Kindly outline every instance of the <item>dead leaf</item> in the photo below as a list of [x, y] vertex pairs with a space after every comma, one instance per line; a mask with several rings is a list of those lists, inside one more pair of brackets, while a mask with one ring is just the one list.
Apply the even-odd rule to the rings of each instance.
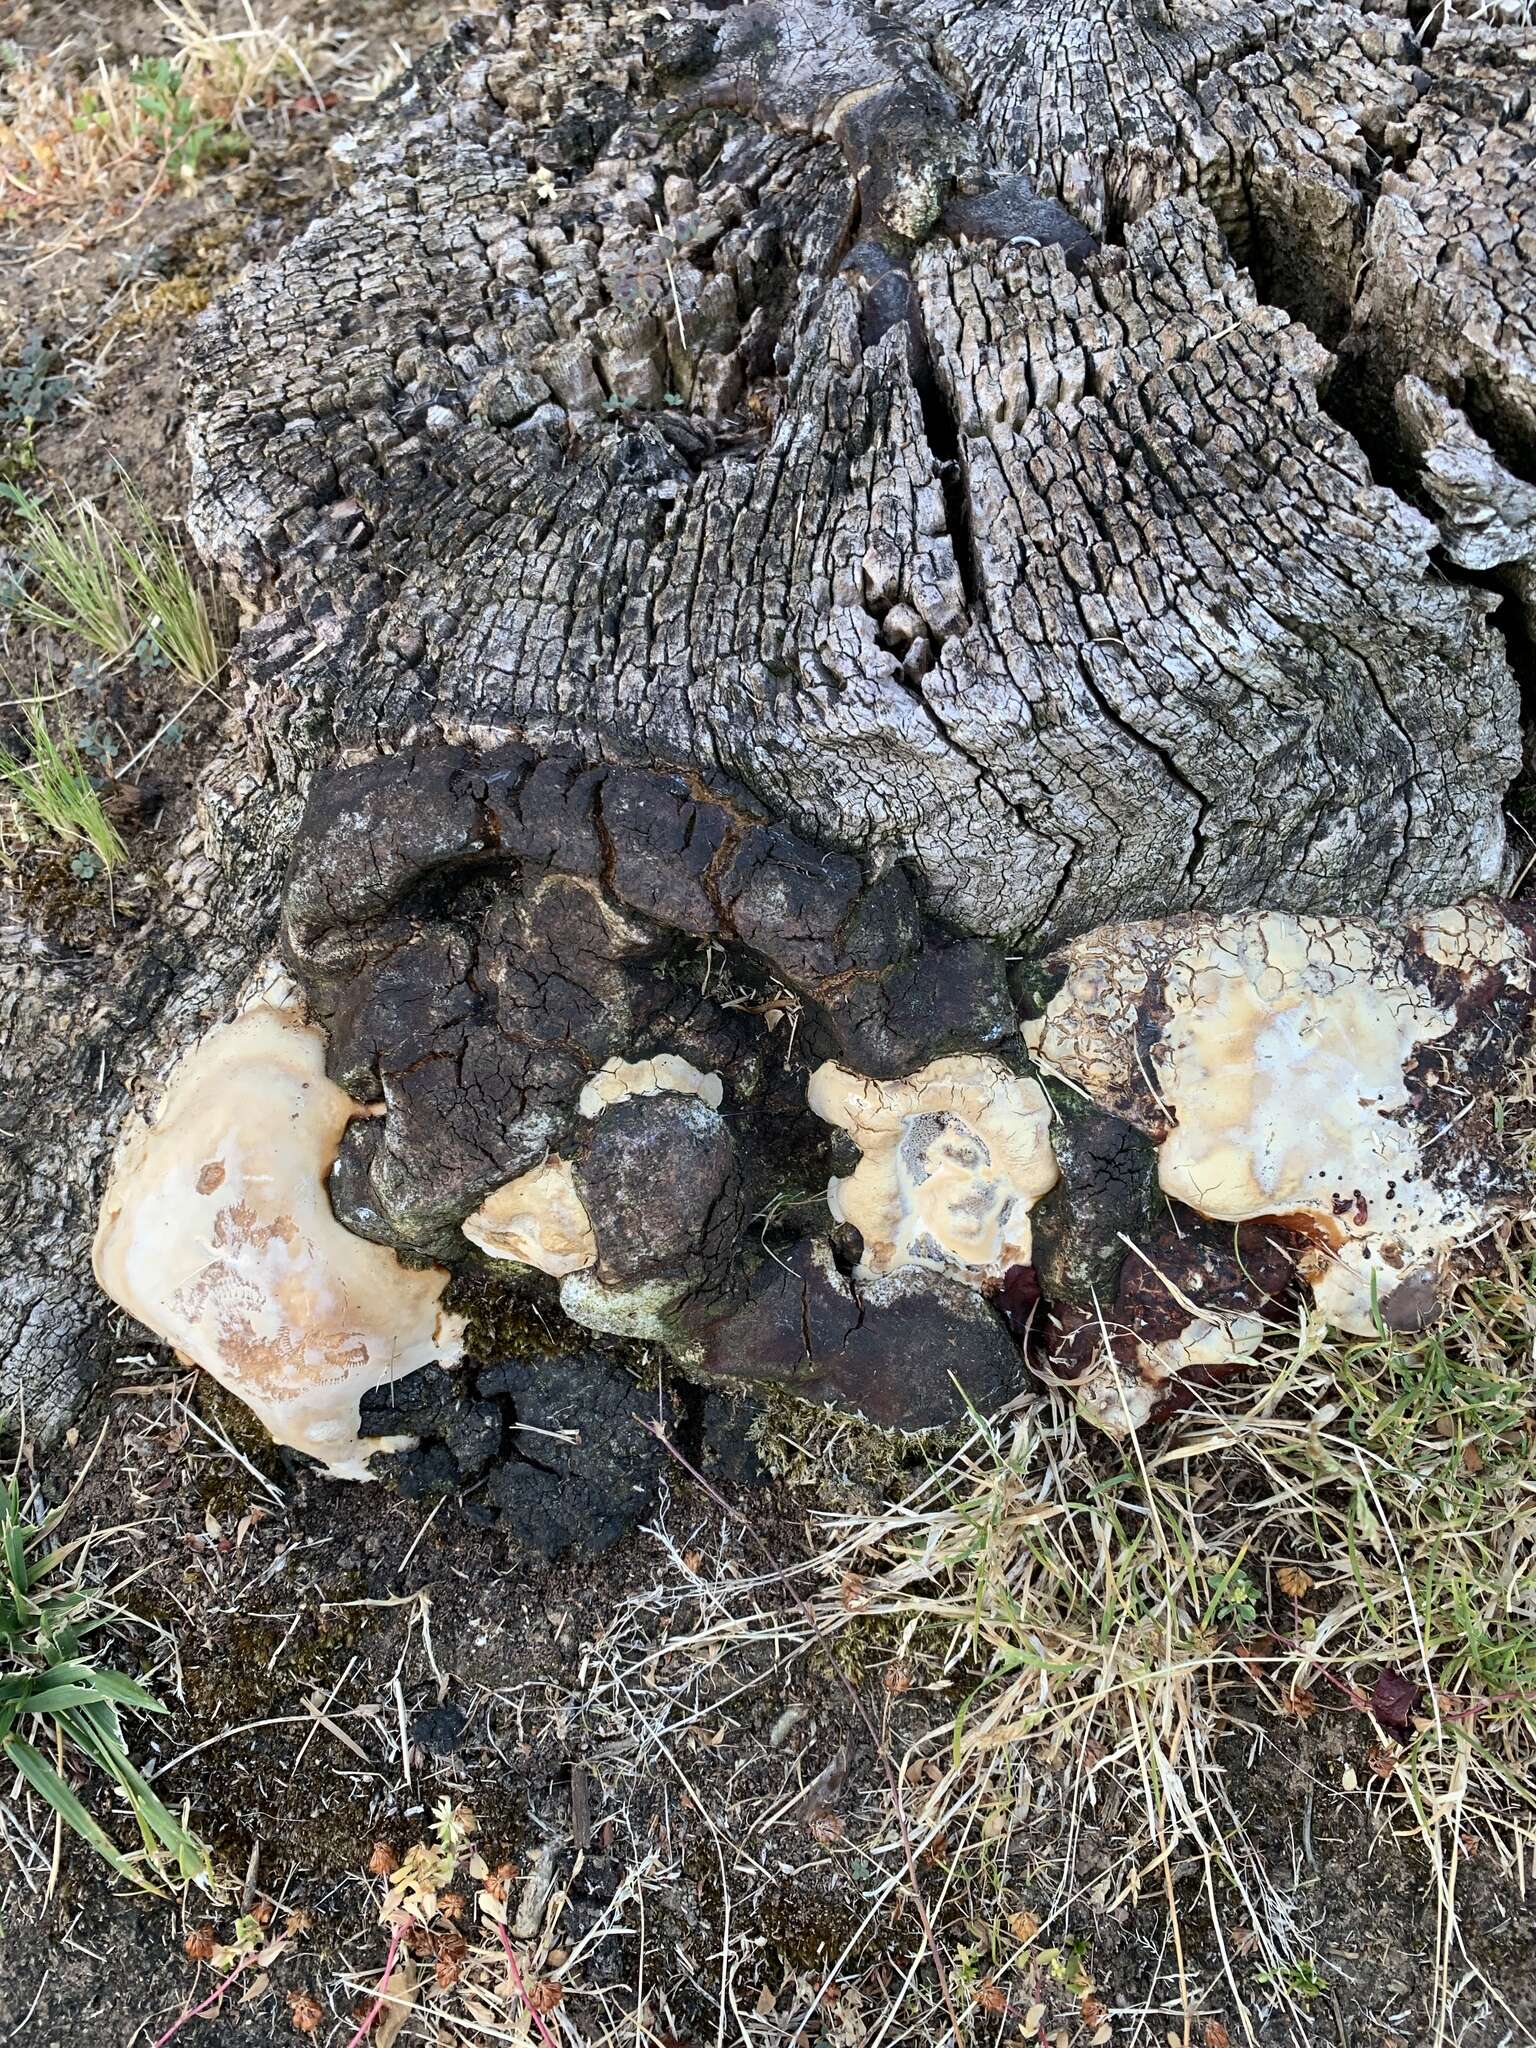
[[394, 1969], [384, 1988], [388, 2001], [381, 2014], [373, 2040], [373, 2048], [391, 2048], [398, 2038], [416, 2002], [419, 1979], [413, 1964], [403, 1960]]
[[1418, 1703], [1421, 1688], [1416, 1682], [1395, 1671], [1385, 1670], [1376, 1679], [1370, 1697], [1370, 1711], [1382, 1727], [1395, 1734], [1408, 1734], [1412, 1728], [1412, 1717]]
[[294, 1990], [287, 1993], [292, 2027], [298, 2032], [307, 2035], [315, 2033], [325, 2018], [325, 2010], [308, 1990]]

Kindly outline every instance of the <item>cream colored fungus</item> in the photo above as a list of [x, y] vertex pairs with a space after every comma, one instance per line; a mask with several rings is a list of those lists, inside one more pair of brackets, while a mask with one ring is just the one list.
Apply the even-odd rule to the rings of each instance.
[[579, 1194], [570, 1164], [559, 1158], [550, 1158], [493, 1192], [462, 1224], [464, 1236], [493, 1258], [521, 1262], [560, 1279], [596, 1265], [597, 1247], [591, 1220]]
[[611, 1059], [584, 1085], [578, 1099], [578, 1112], [585, 1118], [594, 1119], [607, 1109], [633, 1098], [667, 1092], [696, 1096], [712, 1109], [720, 1108], [723, 1098], [723, 1083], [719, 1074], [703, 1072], [679, 1054], [663, 1053], [636, 1061]]
[[365, 1480], [370, 1453], [409, 1444], [410, 1438], [359, 1439], [360, 1396], [434, 1360], [452, 1365], [461, 1354], [462, 1322], [441, 1309], [447, 1271], [407, 1269], [391, 1251], [344, 1230], [332, 1213], [325, 1183], [345, 1128], [359, 1106], [324, 1074], [325, 1038], [280, 991], [271, 991], [232, 1020], [214, 1028], [177, 1064], [153, 1124], [134, 1118], [124, 1129], [110, 1173], [92, 1255], [98, 1282], [116, 1302], [249, 1405], [277, 1443], [308, 1453], [338, 1477]]
[[1050, 1108], [1040, 1084], [983, 1055], [939, 1057], [905, 1080], [883, 1081], [864, 1078], [829, 1060], [811, 1076], [807, 1098], [814, 1113], [851, 1134], [863, 1156], [852, 1175], [831, 1180], [827, 1197], [834, 1217], [859, 1229], [864, 1246], [858, 1272], [870, 1278], [913, 1264], [951, 1273], [977, 1286], [1031, 1259], [1030, 1209], [1055, 1183], [1059, 1175], [1049, 1136]]
[[[1488, 1224], [1477, 1199], [1426, 1155], [1427, 1121], [1413, 1110], [1406, 1074], [1415, 1055], [1449, 1033], [1457, 1021], [1403, 971], [1404, 941], [1348, 921], [1263, 913], [1188, 923], [1185, 940], [1168, 951], [1161, 978], [1166, 1019], [1147, 1050], [1138, 1052], [1138, 1001], [1148, 984], [1147, 928], [1115, 927], [1074, 943], [1068, 980], [1026, 1036], [1044, 1064], [1096, 1097], [1121, 1106], [1142, 1080], [1170, 1125], [1157, 1157], [1164, 1192], [1211, 1218], [1230, 1223], [1271, 1217], [1303, 1228], [1315, 1247], [1304, 1263], [1320, 1312], [1346, 1332], [1372, 1334], [1374, 1310], [1408, 1282], [1430, 1292], [1439, 1285], [1450, 1251]], [[1491, 904], [1432, 913], [1415, 926], [1430, 957], [1469, 975], [1493, 967], [1529, 975], [1522, 938]]]

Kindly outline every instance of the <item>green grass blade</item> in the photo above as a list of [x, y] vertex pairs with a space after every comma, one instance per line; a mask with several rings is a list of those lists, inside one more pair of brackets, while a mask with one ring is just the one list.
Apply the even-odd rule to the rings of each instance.
[[[86, 770], [73, 737], [53, 729], [41, 703], [34, 700], [27, 708], [29, 759], [20, 758], [0, 743], [0, 781], [51, 839], [65, 846], [86, 843], [93, 851], [108, 872], [125, 858], [126, 850]], [[18, 1575], [11, 1553], [14, 1530], [6, 1528], [7, 1568], [14, 1583]]]
[[120, 1875], [138, 1887], [163, 1897], [163, 1893], [122, 1853], [51, 1764], [24, 1738], [11, 1734], [0, 1747], [8, 1761], [63, 1820]]
[[57, 632], [74, 633], [113, 662], [129, 655], [141, 637], [113, 535], [93, 506], [76, 500], [61, 517], [15, 485], [0, 484], [0, 498], [13, 505], [22, 523], [31, 583], [10, 601], [23, 621]]
[[124, 581], [138, 606], [145, 635], [184, 681], [198, 687], [211, 683], [220, 671], [222, 659], [207, 594], [142, 497], [124, 478], [124, 488], [130, 507], [129, 531], [113, 536]]
[[142, 1686], [122, 1674], [81, 1663], [55, 1664], [48, 1673], [49, 1679], [89, 1685], [98, 1699], [132, 1707], [139, 1711], [162, 1714], [168, 1711], [165, 1705]]
[[147, 1850], [163, 1849], [175, 1857], [180, 1874], [185, 1880], [202, 1880], [210, 1869], [207, 1851], [162, 1802], [129, 1759], [113, 1722], [109, 1732], [102, 1707], [78, 1709], [67, 1718], [65, 1726], [78, 1744], [117, 1785], [129, 1803]]

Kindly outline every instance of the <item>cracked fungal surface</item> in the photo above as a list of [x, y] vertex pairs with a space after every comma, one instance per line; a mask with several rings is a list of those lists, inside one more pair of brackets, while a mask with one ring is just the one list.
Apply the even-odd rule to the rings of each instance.
[[1062, 950], [1063, 983], [1026, 1036], [1043, 1064], [1155, 1141], [1159, 1184], [1170, 1200], [1214, 1222], [1243, 1225], [1269, 1219], [1304, 1241], [1299, 1263], [1322, 1317], [1352, 1335], [1419, 1326], [1435, 1312], [1457, 1252], [1530, 1199], [1523, 1160], [1493, 1125], [1495, 1098], [1528, 1054], [1533, 980], [1529, 915], [1476, 901], [1418, 917], [1393, 930], [1354, 921], [1264, 913], [1218, 919], [1190, 917], [1096, 932]]
[[[902, 1428], [958, 1421], [968, 1397], [995, 1406], [1020, 1384], [1020, 1359], [1002, 1320], [974, 1294], [1027, 1256], [1027, 1207], [1053, 1178], [1044, 1095], [1027, 1076], [1002, 954], [924, 918], [905, 872], [826, 853], [693, 775], [614, 767], [512, 746], [423, 748], [335, 771], [315, 783], [290, 866], [282, 918], [286, 961], [330, 1035], [332, 1073], [380, 1113], [351, 1126], [330, 1185], [337, 1216], [364, 1236], [460, 1264], [482, 1252], [492, 1274], [536, 1270], [556, 1284], [556, 1314], [602, 1337], [659, 1345], [695, 1377], [783, 1384]], [[836, 1195], [837, 1136], [824, 1117], [837, 1074], [843, 1123], [868, 1135], [875, 1091], [921, 1153], [892, 1169], [951, 1247], [936, 1254], [914, 1237], [915, 1277], [875, 1246], [867, 1204]], [[959, 1157], [967, 1143], [997, 1164], [989, 1180]], [[935, 1255], [963, 1278], [930, 1274]]]

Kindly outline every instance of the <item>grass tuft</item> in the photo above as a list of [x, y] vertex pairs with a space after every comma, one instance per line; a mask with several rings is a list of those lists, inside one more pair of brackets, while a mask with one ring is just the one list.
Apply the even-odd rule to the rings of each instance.
[[218, 677], [223, 659], [214, 619], [215, 606], [207, 587], [193, 576], [183, 555], [140, 495], [130, 486], [125, 486], [130, 513], [126, 532], [115, 537], [129, 596], [140, 622], [141, 635], [186, 683], [196, 688], [211, 684]]
[[30, 583], [10, 596], [9, 605], [24, 622], [56, 632], [75, 634], [111, 662], [121, 661], [134, 652], [142, 626], [130, 598], [120, 542], [100, 513], [88, 501], [72, 498], [58, 514], [16, 484], [0, 484], [0, 503], [11, 505], [20, 519]]
[[[87, 1643], [124, 1614], [104, 1592], [84, 1584], [84, 1564], [91, 1536], [60, 1546], [53, 1539], [64, 1510], [42, 1511], [35, 1496], [24, 1496], [17, 1467], [0, 1487], [0, 1756], [24, 1784], [119, 1875], [145, 1890], [160, 1891], [156, 1878], [172, 1869], [180, 1881], [208, 1881], [208, 1853], [184, 1824], [167, 1809], [129, 1759], [122, 1714], [157, 1715], [166, 1710], [140, 1683], [98, 1662]], [[104, 1777], [126, 1803], [138, 1831], [140, 1848], [131, 1855], [122, 1850], [84, 1803], [70, 1778], [93, 1773]]]
[[214, 597], [208, 586], [195, 576], [167, 531], [135, 489], [124, 481], [127, 510], [121, 523], [113, 526], [90, 502], [69, 496], [59, 513], [14, 484], [0, 484], [0, 501], [11, 504], [19, 518], [27, 579], [9, 600], [21, 621], [56, 632], [74, 634], [109, 661], [118, 663], [143, 649], [164, 662], [194, 689], [212, 684], [222, 667]]
[[[1082, 1438], [1077, 1416], [1035, 1402], [1009, 1427], [981, 1425], [969, 1447], [884, 1518], [840, 1523], [825, 1555], [824, 1627], [899, 1629], [906, 1666], [959, 1701], [920, 1746], [929, 1777], [912, 1824], [919, 1843], [958, 1842], [977, 1923], [988, 1924], [988, 1873], [1006, 1862], [1006, 1839], [1043, 1779], [1063, 1785], [1072, 1832], [1107, 1810], [1118, 1815], [1119, 1856], [1090, 1892], [1096, 1912], [1132, 1905], [1151, 1883], [1165, 1889], [1176, 1974], [1185, 1979], [1175, 1869], [1229, 1938], [1238, 1928], [1300, 2039], [1320, 1984], [1235, 1799], [1220, 1745], [1263, 1707], [1279, 1721], [1327, 1711], [1357, 1714], [1369, 1761], [1353, 1791], [1376, 1802], [1427, 1850], [1439, 1918], [1432, 2000], [1437, 2039], [1445, 2037], [1458, 1978], [1468, 1977], [1456, 1902], [1458, 1866], [1482, 1852], [1516, 1875], [1536, 1854], [1536, 1438], [1528, 1418], [1536, 1252], [1510, 1253], [1505, 1271], [1464, 1288], [1452, 1318], [1419, 1337], [1330, 1345], [1305, 1329], [1268, 1386], [1214, 1394], [1206, 1411], [1116, 1448]], [[1075, 1900], [1069, 1856], [1043, 1922], [1065, 1922]], [[1008, 1815], [1003, 1841], [989, 1837], [988, 1816]], [[1246, 1994], [1229, 1968], [1229, 1989], [1241, 2012]]]
[[[817, 1517], [806, 1557], [762, 1570], [734, 1512], [723, 1525], [717, 1566], [692, 1528], [681, 1541], [656, 1521], [675, 1569], [632, 1597], [585, 1669], [584, 1716], [636, 1776], [670, 1768], [707, 1815], [711, 1794], [697, 1779], [733, 1700], [792, 1669], [835, 1666], [888, 1706], [890, 1797], [867, 1780], [810, 1839], [858, 1903], [852, 1925], [794, 1994], [818, 2014], [857, 1997], [881, 2047], [936, 2039], [994, 2040], [1022, 2012], [1025, 2038], [1070, 2043], [1311, 2043], [1343, 1986], [1357, 2003], [1374, 1995], [1329, 1938], [1330, 1840], [1383, 1859], [1383, 1884], [1423, 1884], [1423, 2041], [1436, 2047], [1512, 2020], [1480, 1925], [1490, 1879], [1515, 1898], [1536, 1857], [1536, 1433], [1529, 1420], [1536, 1244], [1508, 1248], [1430, 1332], [1337, 1343], [1306, 1319], [1280, 1331], [1250, 1378], [1207, 1391], [1200, 1407], [1121, 1443], [1088, 1429], [1066, 1399], [1042, 1392], [915, 1476], [896, 1504]], [[819, 1781], [720, 1820], [721, 1881], [743, 1885], [730, 1924], [755, 1927], [754, 1852], [818, 1790]], [[1114, 2008], [1093, 1973], [1120, 1974], [1127, 1938], [1157, 1945], [1142, 2009]], [[900, 1918], [905, 1962], [895, 1982], [880, 1955], [880, 1930]], [[937, 1941], [922, 1942], [910, 1918], [915, 1873]], [[784, 2039], [774, 2018], [741, 2031], [754, 2048]], [[1294, 1809], [1273, 1801], [1296, 1772], [1309, 1788]], [[747, 1743], [734, 1732], [730, 1778], [746, 1771]], [[1379, 2037], [1401, 2031], [1381, 2008]]]
[[40, 700], [27, 705], [28, 757], [19, 757], [0, 743], [0, 782], [7, 787], [16, 805], [39, 827], [48, 840], [62, 847], [86, 847], [108, 875], [124, 860], [126, 850], [83, 763], [74, 741], [68, 734], [55, 731]]

